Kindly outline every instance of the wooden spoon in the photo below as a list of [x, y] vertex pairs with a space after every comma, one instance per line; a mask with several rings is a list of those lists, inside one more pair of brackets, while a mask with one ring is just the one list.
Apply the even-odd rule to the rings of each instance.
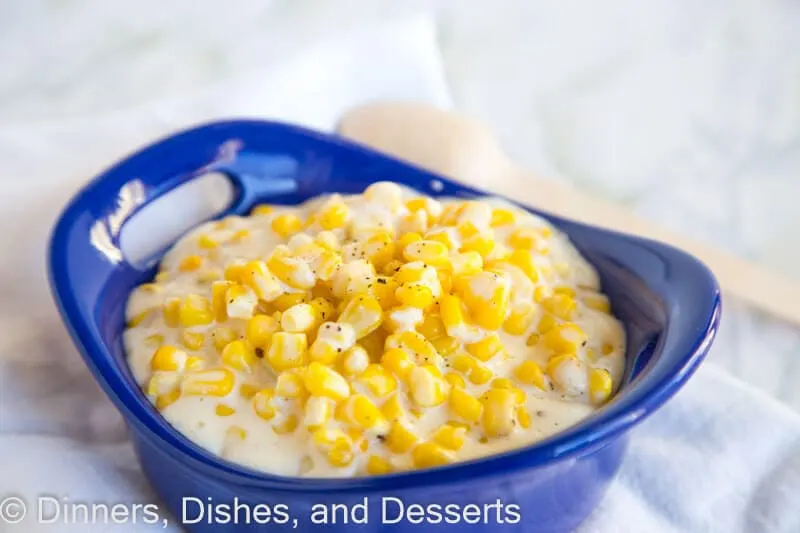
[[715, 274], [724, 292], [741, 299], [781, 319], [800, 324], [800, 284], [741, 258], [681, 236], [657, 226], [612, 203], [590, 195], [568, 185], [543, 179], [515, 165], [505, 154], [491, 133], [482, 125], [464, 116], [413, 103], [386, 102], [365, 105], [347, 112], [340, 121], [338, 131], [343, 136], [432, 171], [474, 186], [506, 196], [554, 214], [591, 224], [664, 242], [685, 250], [703, 261]]

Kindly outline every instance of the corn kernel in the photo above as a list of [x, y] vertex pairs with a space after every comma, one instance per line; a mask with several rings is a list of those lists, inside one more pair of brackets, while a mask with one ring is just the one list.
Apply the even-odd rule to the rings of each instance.
[[426, 314], [421, 324], [417, 325], [417, 331], [423, 335], [426, 339], [431, 340], [446, 335], [446, 331], [440, 315], [436, 314]]
[[367, 259], [374, 265], [377, 270], [381, 270], [394, 258], [396, 247], [393, 234], [388, 230], [382, 229], [374, 232], [363, 242], [362, 249]]
[[514, 335], [522, 335], [530, 328], [535, 314], [535, 310], [532, 304], [526, 304], [513, 308], [503, 325], [503, 330], [508, 333]]
[[601, 350], [603, 355], [610, 355], [614, 350], [614, 348], [612, 344], [608, 343], [604, 343], [602, 346]]
[[181, 389], [177, 388], [169, 392], [158, 396], [157, 395], [155, 403], [156, 407], [160, 412], [164, 410], [171, 405], [180, 398], [181, 393]]
[[285, 256], [280, 253], [273, 253], [266, 262], [269, 270], [281, 281], [290, 287], [297, 289], [307, 290], [313, 287], [316, 281], [315, 275], [310, 265], [301, 259]]
[[412, 451], [412, 460], [415, 467], [420, 469], [427, 468], [432, 468], [449, 464], [453, 462], [454, 458], [451, 453], [436, 443], [430, 442], [425, 442], [416, 447]]
[[285, 213], [277, 216], [272, 220], [271, 225], [272, 230], [283, 238], [287, 238], [301, 230], [303, 225], [302, 221], [295, 215], [290, 213]]
[[437, 266], [444, 266], [449, 264], [449, 254], [447, 246], [438, 241], [428, 240], [420, 240], [408, 244], [403, 250], [403, 258], [407, 261], [411, 262], [416, 261], [421, 261], [428, 265]]
[[451, 337], [445, 335], [431, 340], [431, 343], [439, 354], [443, 356], [447, 356], [451, 354], [459, 348], [460, 344], [455, 338]]
[[300, 422], [295, 414], [290, 414], [285, 416], [282, 421], [278, 422], [273, 422], [272, 428], [275, 433], [279, 435], [293, 433], [298, 426]]
[[489, 437], [507, 436], [514, 430], [517, 399], [516, 393], [509, 389], [488, 389], [481, 397], [481, 402], [484, 408], [482, 418], [482, 423], [485, 434]]
[[396, 454], [402, 454], [408, 452], [413, 446], [419, 442], [419, 438], [414, 434], [412, 430], [403, 423], [399, 421], [394, 421], [391, 425], [384, 442], [385, 446], [392, 452]]
[[337, 414], [348, 423], [362, 430], [371, 430], [383, 434], [389, 430], [390, 425], [380, 410], [369, 397], [361, 394], [354, 394], [349, 397], [341, 405]]
[[329, 251], [336, 252], [341, 249], [341, 243], [338, 237], [335, 232], [329, 231], [320, 231], [314, 238], [314, 242], [318, 245], [328, 250]]
[[398, 394], [393, 394], [390, 398], [385, 401], [381, 407], [381, 412], [388, 421], [393, 422], [403, 420], [408, 417], [408, 413], [406, 409], [403, 405]]
[[185, 369], [188, 371], [200, 370], [206, 368], [206, 359], [200, 356], [189, 356], [186, 360]]
[[499, 388], [512, 389], [513, 385], [512, 381], [508, 378], [500, 377], [502, 378], [496, 378], [492, 380], [490, 386], [493, 388]]
[[218, 404], [215, 408], [215, 415], [222, 417], [226, 417], [235, 414], [236, 410], [229, 406], [222, 404]]
[[479, 326], [489, 330], [498, 330], [505, 321], [510, 299], [510, 286], [505, 277], [493, 272], [484, 271], [470, 278], [464, 293], [464, 302], [470, 311], [472, 317]]
[[251, 317], [258, 302], [258, 298], [254, 292], [246, 286], [234, 284], [229, 287], [226, 292], [226, 312], [229, 317], [246, 319]]
[[245, 326], [245, 336], [248, 342], [256, 348], [267, 349], [273, 334], [279, 330], [278, 323], [272, 316], [259, 314], [249, 318]]
[[308, 429], [313, 430], [323, 426], [332, 418], [334, 409], [334, 401], [330, 398], [319, 396], [311, 396], [306, 403], [303, 423]]
[[419, 333], [415, 331], [404, 331], [392, 335], [387, 338], [386, 345], [387, 349], [394, 348], [399, 348], [404, 350], [412, 356], [417, 364], [434, 364], [438, 363], [440, 358], [432, 344]]
[[254, 410], [259, 417], [265, 420], [271, 420], [277, 415], [277, 410], [273, 404], [273, 400], [275, 396], [275, 391], [272, 389], [266, 388], [268, 389], [263, 389], [256, 393], [252, 398], [252, 403]]
[[535, 283], [539, 281], [539, 272], [531, 252], [526, 250], [513, 250], [506, 260], [510, 264], [515, 266], [521, 270], [531, 281]]
[[245, 264], [233, 263], [226, 266], [224, 272], [224, 279], [233, 283], [242, 283], [242, 276], [245, 269]]
[[336, 308], [330, 300], [323, 297], [316, 297], [307, 302], [314, 310], [315, 315], [320, 322], [336, 320]]
[[209, 395], [222, 397], [228, 395], [233, 389], [235, 378], [231, 371], [224, 367], [214, 369], [194, 371], [186, 374], [181, 385], [181, 392], [185, 395]]
[[244, 383], [239, 386], [239, 393], [243, 398], [248, 399], [252, 399], [262, 388], [260, 385], [249, 383]]
[[279, 396], [290, 398], [301, 398], [305, 397], [306, 393], [303, 377], [298, 373], [290, 371], [286, 371], [280, 373], [277, 377], [275, 388], [275, 394]]
[[531, 250], [541, 254], [546, 254], [549, 250], [549, 244], [539, 231], [534, 228], [527, 227], [515, 230], [508, 238], [508, 243], [513, 249]]
[[451, 424], [444, 424], [432, 435], [432, 440], [444, 448], [455, 451], [461, 450], [465, 443], [465, 428], [456, 426]]
[[203, 259], [200, 255], [189, 255], [182, 260], [179, 265], [179, 270], [182, 272], [187, 272], [196, 271], [202, 265]]
[[397, 381], [393, 373], [380, 364], [370, 364], [359, 378], [360, 382], [364, 383], [373, 395], [379, 398], [385, 397], [393, 392], [397, 389]]
[[530, 428], [532, 424], [530, 414], [524, 406], [521, 405], [516, 408], [516, 417], [519, 424], [521, 428], [526, 429]]
[[607, 401], [611, 394], [613, 383], [610, 374], [607, 370], [600, 368], [592, 368], [589, 373], [589, 386], [590, 398], [592, 402], [597, 405], [601, 405]]
[[453, 388], [458, 387], [464, 388], [466, 385], [464, 378], [459, 374], [455, 372], [448, 372], [444, 377], [445, 379]]
[[495, 247], [495, 242], [491, 236], [484, 234], [477, 234], [464, 240], [459, 250], [462, 253], [476, 252], [484, 258], [485, 258], [491, 254]]
[[249, 287], [254, 291], [258, 298], [269, 302], [274, 300], [279, 296], [285, 292], [278, 279], [268, 268], [264, 261], [256, 260], [246, 264], [241, 271], [240, 275], [241, 283]]
[[410, 354], [406, 350], [399, 348], [391, 348], [384, 353], [381, 357], [381, 363], [388, 371], [392, 372], [401, 380], [406, 380], [411, 369], [414, 365], [414, 360]]
[[570, 320], [574, 317], [576, 310], [576, 302], [572, 297], [562, 294], [557, 293], [552, 296], [543, 300], [541, 304], [543, 308], [557, 317], [566, 320]]
[[224, 364], [243, 372], [251, 372], [254, 370], [258, 360], [252, 347], [246, 341], [240, 340], [234, 340], [226, 345], [223, 349], [221, 355], [221, 359]]
[[284, 331], [294, 333], [306, 332], [312, 328], [316, 322], [316, 314], [314, 308], [310, 305], [306, 303], [303, 303], [292, 306], [281, 314], [281, 326]]
[[551, 329], [541, 338], [544, 345], [553, 351], [559, 353], [576, 353], [581, 346], [587, 341], [587, 335], [578, 325], [571, 323], [564, 323], [556, 326]]
[[179, 298], [171, 298], [166, 300], [163, 307], [163, 315], [165, 323], [169, 327], [177, 327], [180, 321], [180, 314], [181, 302]]
[[481, 333], [473, 324], [469, 324], [466, 319], [466, 313], [463, 302], [457, 296], [451, 295], [444, 295], [440, 301], [440, 314], [448, 335], [460, 341], [467, 342], [475, 342], [481, 338]]
[[181, 334], [181, 341], [184, 346], [188, 349], [193, 350], [198, 350], [202, 348], [205, 342], [205, 334], [197, 332], [183, 331]]
[[202, 249], [209, 250], [213, 249], [217, 247], [219, 243], [215, 239], [208, 235], [201, 235], [198, 239], [198, 246]]
[[424, 313], [423, 309], [407, 305], [402, 305], [388, 310], [384, 313], [385, 317], [381, 327], [388, 332], [392, 333], [396, 333], [413, 330], [417, 325], [423, 321]]
[[266, 358], [274, 370], [278, 372], [305, 365], [308, 358], [307, 339], [305, 334], [299, 333], [278, 332], [273, 335], [270, 347]]
[[367, 473], [371, 475], [381, 475], [391, 473], [393, 470], [391, 463], [386, 459], [376, 455], [371, 455], [368, 459], [366, 469]]
[[526, 342], [526, 346], [533, 346], [537, 345], [540, 339], [540, 335], [537, 333], [532, 333], [527, 337]]
[[160, 334], [150, 334], [145, 339], [145, 343], [149, 346], [153, 346], [157, 347], [163, 344], [164, 340], [164, 336]]
[[401, 255], [404, 253], [405, 249], [413, 243], [418, 242], [422, 240], [422, 235], [416, 232], [409, 232], [400, 236], [396, 244], [396, 252]]
[[271, 205], [267, 204], [259, 204], [252, 209], [250, 214], [253, 216], [258, 216], [270, 214], [275, 211], [275, 207]]
[[409, 373], [409, 382], [410, 396], [419, 407], [433, 407], [444, 403], [447, 399], [450, 388], [449, 384], [443, 377], [437, 367], [433, 365], [414, 366]]
[[532, 385], [542, 390], [547, 390], [543, 371], [539, 365], [533, 361], [527, 360], [521, 363], [515, 370], [515, 377], [521, 382], [528, 385]]
[[344, 227], [350, 215], [350, 210], [345, 204], [340, 201], [332, 201], [324, 206], [318, 216], [317, 221], [324, 230], [331, 230]]
[[490, 223], [491, 227], [496, 227], [509, 225], [515, 223], [515, 216], [512, 210], [501, 208], [494, 208], [492, 211], [491, 221]]
[[167, 394], [179, 388], [181, 377], [179, 373], [174, 371], [155, 371], [148, 381], [146, 391], [148, 396], [152, 397], [156, 397]]
[[413, 283], [406, 283], [397, 288], [395, 292], [395, 296], [399, 302], [405, 305], [425, 310], [433, 303], [434, 297], [430, 289], [424, 285]]
[[504, 348], [502, 343], [496, 334], [486, 335], [481, 341], [465, 345], [466, 351], [481, 361], [485, 362], [504, 352]]
[[346, 352], [344, 354], [342, 361], [342, 367], [343, 373], [347, 376], [358, 376], [365, 372], [370, 364], [370, 359], [369, 355], [365, 349], [359, 345], [355, 345]]
[[353, 326], [357, 339], [364, 337], [379, 327], [383, 319], [382, 310], [379, 303], [374, 297], [366, 295], [361, 295], [353, 298], [348, 302], [340, 316], [338, 321], [341, 323], [347, 323]]
[[183, 370], [187, 356], [186, 352], [170, 345], [165, 345], [158, 348], [152, 356], [150, 364], [150, 368], [155, 371], [170, 371], [179, 372]]
[[350, 395], [350, 386], [344, 377], [334, 370], [318, 362], [314, 361], [309, 364], [306, 370], [304, 378], [304, 383], [307, 390], [313, 395], [327, 397], [339, 402]]
[[609, 300], [604, 294], [598, 293], [589, 293], [582, 296], [581, 300], [586, 307], [604, 313], [608, 314], [611, 312], [611, 308]]
[[311, 360], [317, 361], [321, 363], [331, 365], [339, 358], [340, 354], [350, 349], [356, 342], [355, 331], [351, 325], [345, 323], [341, 324], [330, 322], [325, 322], [317, 329], [317, 338], [311, 346], [310, 355]]
[[304, 292], [295, 292], [293, 293], [289, 293], [283, 294], [271, 302], [274, 308], [282, 313], [293, 306], [301, 303], [305, 303], [308, 299], [308, 294]]
[[227, 294], [228, 290], [233, 284], [233, 282], [227, 281], [215, 281], [211, 287], [212, 296], [211, 301], [212, 310], [214, 315], [214, 319], [218, 322], [224, 322], [227, 318]]
[[559, 321], [552, 315], [546, 313], [539, 321], [537, 325], [537, 331], [540, 335], [544, 335], [559, 325]]
[[489, 368], [482, 364], [477, 361], [475, 367], [471, 371], [469, 375], [469, 379], [471, 383], [478, 385], [484, 384], [488, 382], [493, 378], [494, 374]]

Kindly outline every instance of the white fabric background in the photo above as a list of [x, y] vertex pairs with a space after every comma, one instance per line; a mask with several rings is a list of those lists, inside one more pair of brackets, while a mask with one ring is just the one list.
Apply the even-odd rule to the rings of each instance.
[[[289, 119], [329, 128], [342, 108], [362, 100], [383, 97], [406, 97], [446, 105], [450, 102], [431, 20], [423, 18], [390, 30], [380, 27], [364, 35], [325, 43], [262, 72], [208, 85], [201, 92], [89, 117], [65, 116], [60, 120], [22, 120], [39, 108], [23, 98], [16, 114], [6, 111], [7, 126], [0, 128], [0, 160], [3, 164], [5, 192], [0, 198], [0, 246], [4, 251], [0, 274], [0, 452], [3, 475], [0, 481], [0, 494], [17, 493], [29, 498], [41, 493], [69, 495], [71, 500], [142, 501], [152, 497], [132, 457], [121, 421], [89, 377], [61, 327], [50, 300], [43, 269], [45, 238], [58, 209], [85, 178], [124, 152], [175, 127], [221, 115], [255, 114]], [[797, 415], [708, 364], [676, 399], [637, 431], [620, 479], [583, 531], [795, 532], [800, 528], [794, 504], [800, 487]], [[651, 171], [660, 154], [645, 153], [624, 169], [604, 157], [612, 149], [604, 148], [596, 111], [610, 101], [623, 106], [619, 95], [637, 86], [644, 96], [663, 89], [664, 81], [686, 73], [687, 65], [676, 58], [671, 74], [636, 70], [647, 66], [640, 63], [607, 87], [607, 92], [589, 92], [552, 108], [553, 120], [567, 129], [572, 120], [585, 135], [565, 135], [558, 150], [535, 150], [537, 138], [527, 139], [532, 151], [522, 155], [534, 169], [553, 171], [553, 176], [599, 172], [608, 178], [625, 174], [624, 185]], [[738, 331], [722, 339], [721, 347], [743, 353], [765, 353], [756, 359], [740, 358], [738, 364], [766, 383], [786, 373], [774, 352], [789, 353], [798, 345], [797, 332], [787, 327], [747, 317], [738, 322]], [[103, 526], [40, 527], [27, 522], [9, 531], [104, 531]], [[618, 138], [634, 137], [646, 130], [636, 122], [621, 124]], [[677, 142], [685, 132], [686, 118], [664, 133]], [[661, 110], [654, 122], [677, 121], [672, 112]], [[480, 86], [460, 83], [455, 91], [478, 90]], [[643, 102], [643, 113], [652, 112], [658, 102]], [[601, 161], [600, 170], [590, 168], [592, 161]], [[785, 125], [785, 138], [791, 138], [789, 125]]]

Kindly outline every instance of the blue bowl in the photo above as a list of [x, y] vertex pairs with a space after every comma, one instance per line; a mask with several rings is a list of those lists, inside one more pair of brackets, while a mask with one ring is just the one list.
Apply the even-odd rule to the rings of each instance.
[[[298, 529], [311, 531], [324, 518], [320, 510], [338, 503], [351, 508], [348, 527], [368, 531], [435, 531], [458, 528], [479, 531], [569, 532], [582, 522], [600, 501], [623, 460], [630, 430], [675, 394], [700, 364], [715, 335], [720, 315], [720, 293], [712, 273], [696, 259], [670, 246], [577, 223], [534, 210], [565, 232], [600, 273], [602, 284], [628, 334], [627, 367], [622, 389], [613, 401], [585, 421], [535, 445], [478, 460], [428, 470], [352, 479], [300, 479], [263, 474], [228, 462], [200, 448], [170, 426], [148, 402], [127, 368], [121, 337], [126, 299], [133, 287], [152, 278], [156, 266], [138, 267], [130, 263], [120, 249], [120, 228], [145, 205], [178, 186], [214, 170], [229, 176], [235, 191], [233, 204], [218, 216], [246, 213], [257, 202], [292, 204], [328, 192], [357, 193], [375, 181], [393, 180], [434, 196], [474, 197], [486, 194], [336, 137], [285, 124], [256, 121], [232, 121], [207, 124], [166, 138], [125, 159], [89, 183], [67, 206], [52, 232], [48, 262], [52, 292], [67, 328], [91, 372], [126, 420], [141, 466], [169, 512], [191, 532]], [[344, 527], [344, 515], [327, 516], [327, 526]]]

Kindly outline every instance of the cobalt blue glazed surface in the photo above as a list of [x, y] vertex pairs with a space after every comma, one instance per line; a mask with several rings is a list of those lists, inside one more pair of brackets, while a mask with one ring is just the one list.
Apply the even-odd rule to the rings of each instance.
[[[588, 420], [533, 446], [474, 461], [423, 471], [353, 479], [294, 479], [263, 474], [223, 461], [190, 442], [165, 422], [137, 387], [126, 365], [121, 341], [126, 298], [131, 288], [153, 277], [155, 265], [140, 270], [125, 260], [119, 244], [120, 228], [142, 207], [173, 188], [210, 171], [227, 173], [235, 187], [235, 201], [221, 216], [246, 213], [257, 202], [293, 204], [325, 192], [359, 192], [372, 182], [390, 179], [435, 196], [472, 196], [484, 194], [339, 138], [280, 123], [252, 121], [210, 123], [169, 137], [127, 158], [89, 183], [66, 207], [52, 234], [48, 259], [51, 287], [63, 319], [90, 370], [125, 418], [144, 471], [176, 521], [183, 515], [191, 532], [299, 529], [306, 532], [323, 526], [311, 524], [311, 506], [316, 503], [354, 505], [368, 499], [366, 523], [345, 526], [365, 531], [425, 531], [454, 530], [558, 533], [571, 531], [595, 508], [616, 473], [625, 452], [629, 430], [662, 405], [685, 383], [704, 357], [715, 334], [720, 314], [720, 293], [712, 274], [698, 260], [666, 245], [586, 226], [536, 211], [562, 229], [600, 272], [602, 283], [628, 333], [628, 368], [622, 390], [614, 400]], [[227, 522], [222, 504], [236, 505]], [[446, 510], [445, 505], [458, 506], [460, 520]], [[254, 513], [256, 503], [273, 507], [268, 518], [264, 506]], [[421, 504], [426, 511], [423, 518], [412, 504]], [[406, 508], [402, 518], [398, 520], [400, 500]], [[353, 518], [364, 521], [360, 509]], [[202, 517], [199, 502], [206, 504]]]

